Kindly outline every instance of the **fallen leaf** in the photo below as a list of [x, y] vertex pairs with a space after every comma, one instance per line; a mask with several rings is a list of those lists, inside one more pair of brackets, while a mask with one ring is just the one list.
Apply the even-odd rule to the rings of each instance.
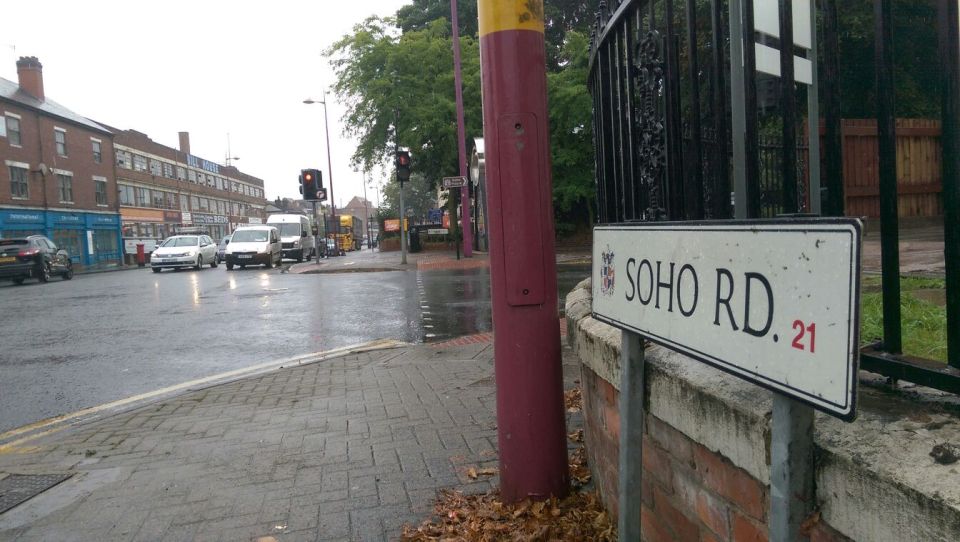
[[471, 467], [469, 468], [468, 468], [466, 473], [469, 478], [474, 480], [478, 478], [478, 473], [476, 469], [472, 467]]

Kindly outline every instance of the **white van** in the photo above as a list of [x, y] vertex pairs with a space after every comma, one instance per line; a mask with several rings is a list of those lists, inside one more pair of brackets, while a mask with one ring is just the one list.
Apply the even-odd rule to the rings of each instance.
[[277, 227], [264, 225], [244, 225], [234, 231], [225, 251], [225, 258], [227, 270], [231, 270], [236, 266], [243, 268], [249, 265], [262, 265], [268, 269], [281, 263], [281, 246], [279, 233]]
[[297, 214], [272, 214], [267, 219], [267, 224], [276, 227], [280, 232], [282, 247], [282, 257], [287, 258], [293, 258], [301, 263], [304, 259], [309, 260], [316, 255], [315, 238], [311, 229], [309, 220], [306, 216]]

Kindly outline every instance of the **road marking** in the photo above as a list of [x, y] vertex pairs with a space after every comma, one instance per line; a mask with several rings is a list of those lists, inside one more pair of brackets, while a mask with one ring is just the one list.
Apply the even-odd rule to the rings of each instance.
[[0, 454], [29, 451], [23, 444], [89, 420], [104, 412], [113, 411], [123, 407], [183, 391], [188, 391], [192, 388], [220, 384], [263, 373], [283, 367], [317, 362], [347, 354], [401, 347], [408, 344], [387, 338], [345, 347], [285, 358], [189, 381], [66, 414], [32, 423], [0, 434]]

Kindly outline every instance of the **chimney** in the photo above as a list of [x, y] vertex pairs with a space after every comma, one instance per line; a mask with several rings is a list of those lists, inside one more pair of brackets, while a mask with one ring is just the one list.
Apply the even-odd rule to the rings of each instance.
[[179, 132], [179, 143], [180, 151], [188, 155], [190, 154], [190, 149], [189, 132]]
[[21, 57], [16, 63], [20, 89], [28, 93], [42, 102], [45, 101], [42, 72], [42, 65], [36, 57]]

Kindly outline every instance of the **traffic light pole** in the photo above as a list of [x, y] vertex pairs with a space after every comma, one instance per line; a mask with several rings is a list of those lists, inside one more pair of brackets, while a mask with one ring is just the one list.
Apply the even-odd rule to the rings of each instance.
[[[464, 177], [468, 176], [467, 167], [463, 101], [462, 92], [461, 57], [460, 49], [458, 13], [456, 0], [451, 0], [452, 39], [455, 68], [455, 93], [457, 114], [458, 151], [459, 159], [459, 174]], [[470, 208], [469, 182], [460, 189], [461, 203], [461, 226], [464, 249], [463, 254], [465, 258], [472, 258], [472, 248]], [[459, 259], [459, 247], [456, 258]]]
[[403, 183], [400, 182], [399, 198], [400, 214], [400, 226], [401, 248], [401, 264], [407, 264], [407, 247], [405, 226], [406, 222], [403, 193]]
[[478, 0], [483, 116], [489, 210], [490, 271], [492, 288], [498, 441], [499, 445], [501, 494], [505, 502], [566, 496], [569, 489], [558, 312], [550, 160], [547, 118], [543, 0]]

